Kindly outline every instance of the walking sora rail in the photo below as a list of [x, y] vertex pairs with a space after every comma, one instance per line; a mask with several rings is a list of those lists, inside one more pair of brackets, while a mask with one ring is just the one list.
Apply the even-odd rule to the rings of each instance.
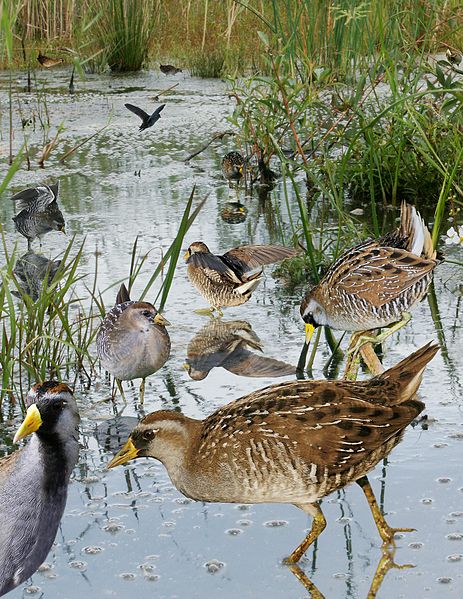
[[141, 378], [142, 382], [140, 386], [140, 402], [144, 402], [145, 379], [163, 366], [169, 357], [171, 344], [169, 335], [165, 327], [170, 324], [156, 309], [150, 302], [131, 301], [127, 288], [122, 284], [116, 298], [116, 304], [106, 315], [101, 325], [96, 339], [98, 356], [104, 369], [115, 377], [123, 399], [124, 397], [121, 381]]
[[66, 504], [68, 483], [72, 471], [77, 462], [79, 453], [78, 434], [79, 415], [73, 394], [67, 385], [54, 381], [35, 384], [29, 392], [26, 402], [28, 408], [26, 416], [14, 438], [15, 443], [32, 433], [32, 438], [25, 447], [0, 460], [0, 595], [7, 593], [33, 574], [45, 559], [53, 543]]
[[149, 414], [135, 427], [125, 445], [108, 464], [109, 469], [138, 457], [152, 457], [162, 461], [175, 487], [186, 496], [199, 501], [242, 503], [292, 503], [314, 518], [311, 531], [287, 559], [288, 563], [296, 563], [327, 525], [317, 501], [323, 497], [355, 481], [362, 487], [369, 503], [380, 535], [385, 544], [392, 544], [395, 531], [409, 531], [389, 527], [379, 510], [371, 488], [365, 475], [400, 442], [405, 428], [425, 407], [414, 395], [421, 383], [423, 371], [439, 348], [429, 343], [395, 366], [368, 381], [294, 381], [278, 384], [256, 391], [221, 408], [202, 421], [190, 418], [173, 411], [160, 411]]
[[228, 181], [230, 186], [234, 182], [238, 182], [242, 179], [245, 165], [245, 161], [243, 157], [240, 153], [236, 151], [232, 151], [225, 155], [222, 160], [222, 171], [224, 176]]
[[317, 326], [326, 325], [334, 329], [359, 332], [395, 325], [375, 338], [358, 335], [350, 342], [355, 351], [366, 341], [379, 342], [406, 324], [410, 318], [408, 310], [424, 298], [432, 279], [433, 271], [438, 262], [429, 231], [417, 210], [405, 202], [401, 204], [401, 226], [378, 240], [368, 240], [347, 250], [329, 269], [317, 285], [303, 299], [300, 308], [301, 315], [306, 324], [306, 341], [310, 342], [314, 330]]
[[253, 245], [236, 247], [221, 255], [213, 255], [205, 243], [198, 241], [191, 244], [184, 256], [187, 266], [187, 274], [192, 283], [210, 304], [210, 309], [202, 312], [213, 313], [215, 309], [222, 317], [222, 307], [238, 306], [248, 301], [261, 280], [263, 271], [261, 270], [248, 276], [246, 273], [254, 269], [297, 255], [299, 251], [281, 246], [261, 245]]

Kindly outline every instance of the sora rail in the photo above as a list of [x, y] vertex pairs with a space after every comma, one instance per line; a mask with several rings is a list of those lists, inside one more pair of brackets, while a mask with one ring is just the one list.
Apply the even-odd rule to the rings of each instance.
[[122, 284], [116, 298], [116, 304], [106, 315], [101, 325], [96, 339], [98, 356], [104, 369], [114, 376], [122, 396], [124, 398], [121, 381], [142, 378], [140, 389], [140, 402], [144, 401], [145, 378], [160, 369], [166, 362], [170, 354], [170, 338], [166, 328], [170, 323], [161, 315], [151, 303], [131, 300], [126, 286]]
[[154, 457], [163, 463], [174, 485], [186, 496], [201, 501], [244, 503], [292, 503], [314, 518], [311, 532], [290, 555], [287, 562], [296, 563], [325, 527], [326, 523], [318, 502], [321, 498], [356, 480], [365, 492], [384, 543], [393, 543], [394, 532], [407, 529], [393, 529], [388, 526], [379, 510], [365, 475], [401, 440], [405, 428], [425, 407], [414, 395], [421, 382], [423, 371], [438, 349], [436, 345], [427, 344], [392, 368], [368, 381], [295, 381], [274, 385], [252, 393], [219, 409], [201, 422], [172, 411], [160, 411], [147, 415], [134, 429], [125, 445], [109, 464], [110, 468], [138, 457]]
[[242, 179], [244, 172], [245, 165], [245, 161], [243, 157], [240, 153], [236, 151], [232, 151], [225, 155], [222, 160], [222, 171], [224, 176], [228, 181], [230, 185], [234, 182], [238, 183]]
[[238, 306], [248, 301], [261, 280], [262, 276], [262, 270], [249, 275], [245, 274], [254, 269], [297, 255], [299, 251], [281, 246], [255, 245], [236, 247], [222, 255], [214, 255], [203, 242], [198, 241], [191, 244], [184, 256], [187, 266], [187, 274], [192, 283], [211, 305], [208, 313], [213, 313], [215, 309], [221, 317], [223, 307]]
[[378, 240], [368, 240], [346, 251], [329, 269], [318, 284], [304, 298], [300, 307], [300, 313], [306, 324], [306, 339], [308, 343], [316, 326], [326, 325], [334, 329], [357, 332], [380, 328], [396, 323], [394, 327], [375, 339], [380, 341], [410, 320], [409, 310], [425, 296], [438, 262], [429, 231], [415, 208], [402, 201], [400, 227]]

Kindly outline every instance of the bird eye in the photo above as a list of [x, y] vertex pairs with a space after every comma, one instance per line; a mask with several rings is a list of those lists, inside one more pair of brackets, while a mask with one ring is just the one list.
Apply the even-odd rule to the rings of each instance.
[[156, 433], [152, 430], [148, 430], [143, 433], [143, 439], [146, 441], [150, 441], [154, 438], [155, 434]]
[[59, 411], [64, 407], [64, 403], [60, 401], [58, 402], [54, 403], [53, 402], [52, 407], [54, 411]]
[[147, 317], [145, 318], [150, 318], [152, 317], [152, 313], [148, 310], [144, 310], [143, 312], [143, 316]]

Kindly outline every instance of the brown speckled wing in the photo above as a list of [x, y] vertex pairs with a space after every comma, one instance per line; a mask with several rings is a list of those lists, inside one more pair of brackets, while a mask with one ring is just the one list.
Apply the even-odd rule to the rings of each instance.
[[239, 267], [244, 272], [291, 257], [296, 256], [299, 252], [292, 248], [288, 248], [281, 246], [259, 245], [248, 245], [234, 248], [224, 254], [223, 258], [239, 265]]
[[370, 242], [345, 253], [325, 275], [324, 282], [338, 293], [354, 295], [374, 306], [380, 306], [392, 301], [398, 297], [405, 291], [427, 276], [436, 267], [436, 262], [419, 257], [406, 250], [388, 247], [379, 247], [376, 242]]
[[424, 408], [424, 404], [417, 400], [409, 400], [397, 405], [382, 405], [376, 401], [372, 403], [363, 397], [373, 392], [377, 401], [382, 394], [388, 395], [390, 391], [385, 384], [382, 391], [368, 389], [368, 385], [343, 382], [336, 384], [319, 381], [302, 381], [298, 383], [289, 382], [263, 389], [240, 399], [231, 406], [225, 406], [205, 420], [201, 442], [210, 445], [209, 438], [220, 448], [222, 438], [232, 444], [247, 445], [252, 437], [254, 443], [264, 440], [284, 443], [292, 458], [340, 472], [365, 460], [367, 455], [377, 450], [389, 440], [397, 436]]

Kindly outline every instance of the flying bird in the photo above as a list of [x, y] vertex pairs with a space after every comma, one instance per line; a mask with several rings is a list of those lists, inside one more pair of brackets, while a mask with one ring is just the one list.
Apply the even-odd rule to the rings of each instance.
[[160, 113], [165, 108], [165, 103], [160, 106], [150, 115], [140, 108], [132, 104], [126, 103], [125, 106], [126, 108], [138, 116], [143, 121], [139, 128], [139, 131], [142, 131], [154, 125], [161, 117]]

